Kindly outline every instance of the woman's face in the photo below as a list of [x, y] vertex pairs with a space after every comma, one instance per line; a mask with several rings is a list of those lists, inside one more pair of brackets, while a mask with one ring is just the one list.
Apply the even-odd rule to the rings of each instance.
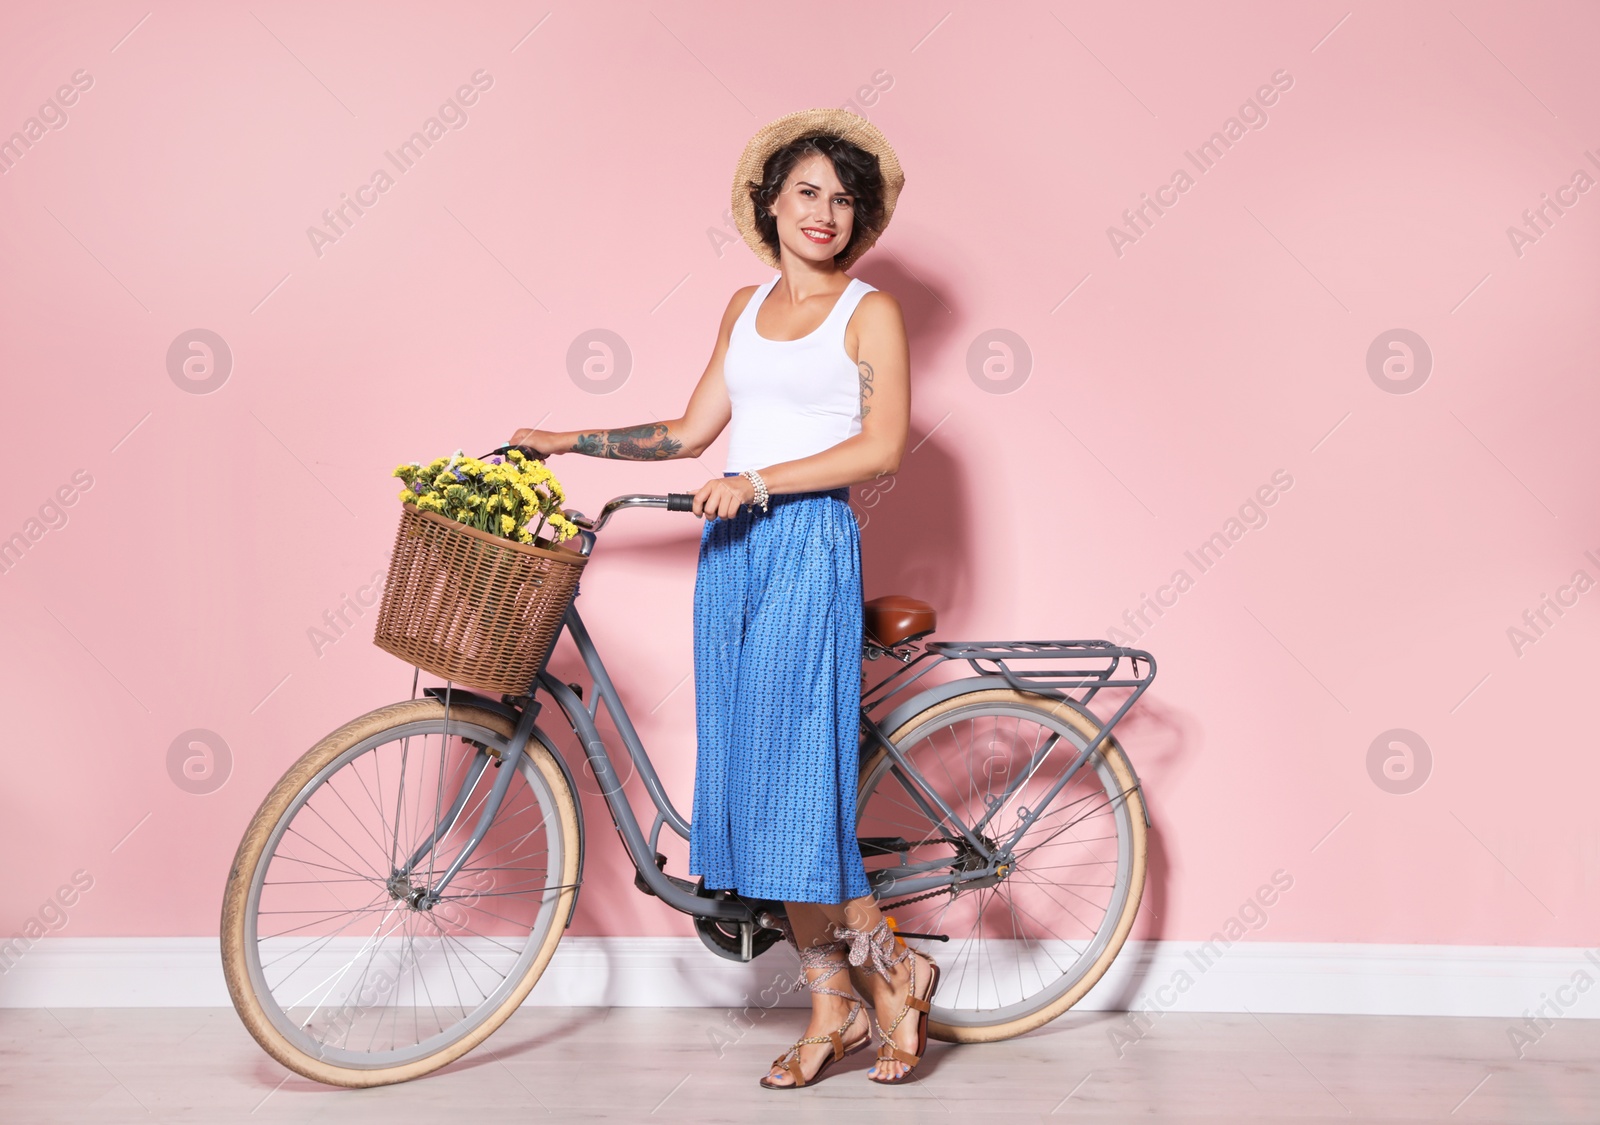
[[854, 221], [853, 197], [845, 192], [828, 157], [820, 153], [812, 153], [797, 163], [770, 209], [775, 218], [780, 245], [795, 256], [820, 264], [833, 258], [850, 240]]

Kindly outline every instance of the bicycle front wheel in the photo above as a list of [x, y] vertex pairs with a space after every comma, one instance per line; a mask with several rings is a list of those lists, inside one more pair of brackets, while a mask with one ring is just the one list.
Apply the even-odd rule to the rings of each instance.
[[[1054, 698], [1005, 688], [983, 690], [936, 703], [887, 735], [914, 772], [903, 771], [882, 747], [863, 755], [858, 803], [858, 834], [869, 875], [879, 887], [880, 905], [902, 931], [947, 935], [950, 941], [906, 940], [941, 964], [941, 978], [930, 1016], [930, 1034], [948, 1042], [981, 1042], [1009, 1038], [1042, 1025], [1074, 1005], [1102, 976], [1120, 950], [1137, 914], [1145, 877], [1146, 833], [1142, 796], [1122, 750], [1109, 735], [1012, 847], [1008, 864], [995, 874], [973, 878], [989, 865], [961, 830], [964, 826], [990, 851], [1005, 844], [1100, 730], [1094, 719]], [[967, 876], [950, 889], [896, 895], [893, 882], [926, 875]], [[938, 812], [934, 794], [954, 813], [958, 826]]]
[[382, 707], [339, 728], [305, 754], [268, 795], [244, 835], [230, 873], [222, 911], [222, 955], [231, 997], [248, 1030], [269, 1054], [300, 1075], [338, 1086], [376, 1086], [421, 1076], [465, 1054], [508, 1018], [536, 983], [562, 935], [576, 889], [579, 847], [576, 802], [550, 747], [532, 738], [488, 833], [435, 903], [428, 896], [470, 837], [514, 731], [507, 717], [473, 707], [422, 699]]

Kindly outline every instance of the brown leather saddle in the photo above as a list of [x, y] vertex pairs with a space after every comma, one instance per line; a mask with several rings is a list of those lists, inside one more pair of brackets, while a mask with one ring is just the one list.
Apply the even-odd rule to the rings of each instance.
[[936, 610], [926, 602], [904, 595], [885, 595], [865, 602], [863, 606], [863, 630], [866, 641], [886, 649], [930, 634], [936, 628]]

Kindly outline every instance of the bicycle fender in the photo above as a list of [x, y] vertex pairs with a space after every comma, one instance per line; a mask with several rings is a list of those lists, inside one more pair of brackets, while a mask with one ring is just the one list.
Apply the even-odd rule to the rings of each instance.
[[520, 716], [520, 711], [501, 701], [469, 690], [454, 687], [448, 688], [432, 686], [423, 689], [423, 694], [432, 698], [443, 704], [448, 701], [451, 705], [458, 703], [467, 704], [503, 716], [515, 724]]
[[[883, 720], [878, 721], [878, 725], [887, 737], [912, 717], [934, 705], [956, 696], [997, 688], [1014, 690], [1009, 682], [1002, 676], [996, 674], [966, 677], [930, 686], [893, 708]], [[1060, 698], [1059, 693], [1043, 689], [1037, 693]]]
[[537, 723], [534, 728], [534, 734], [551, 751], [550, 755], [555, 761], [572, 793], [577, 827], [577, 861], [576, 884], [564, 929], [570, 926], [582, 888], [585, 856], [585, 833], [582, 802], [582, 792], [578, 787], [574, 776], [564, 756], [555, 747], [555, 743]]
[[[931, 686], [895, 707], [878, 725], [886, 738], [917, 714], [936, 704], [958, 696], [997, 688], [1015, 690], [1014, 686], [1002, 675], [981, 675], [962, 678]], [[1076, 711], [1098, 727], [1103, 722], [1086, 707], [1057, 690], [1046, 688], [1029, 688], [1032, 693], [1052, 698]], [[1123, 756], [1133, 777], [1135, 787], [1142, 794], [1142, 785], [1132, 759], [1124, 752]], [[1146, 827], [1152, 826], [1147, 802], [1141, 799], [1141, 807]], [[1115, 742], [1115, 734], [1108, 734], [1107, 738]]]

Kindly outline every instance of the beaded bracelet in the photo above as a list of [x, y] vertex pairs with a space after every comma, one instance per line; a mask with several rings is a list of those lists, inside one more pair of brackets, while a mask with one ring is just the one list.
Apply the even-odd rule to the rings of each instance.
[[764, 513], [768, 510], [769, 495], [767, 487], [758, 472], [754, 470], [746, 470], [739, 474], [751, 482], [755, 492], [754, 503], [759, 506]]

